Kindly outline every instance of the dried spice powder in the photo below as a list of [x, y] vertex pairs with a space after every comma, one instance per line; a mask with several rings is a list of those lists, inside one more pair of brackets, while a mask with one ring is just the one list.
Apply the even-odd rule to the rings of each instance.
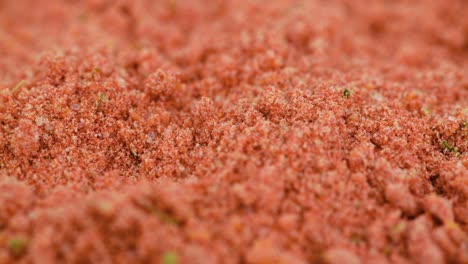
[[468, 263], [468, 48], [468, 3], [463, 0], [405, 1], [331, 1], [115, 0], [60, 1], [56, 0], [0, 1], [0, 263], [462, 263]]

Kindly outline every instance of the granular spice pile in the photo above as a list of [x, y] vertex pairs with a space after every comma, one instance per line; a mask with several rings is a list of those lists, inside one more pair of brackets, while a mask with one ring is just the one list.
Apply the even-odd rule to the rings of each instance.
[[324, 0], [299, 1], [225, 0], [90, 0], [84, 1], [20, 0], [0, 2], [0, 263], [246, 263], [250, 264], [281, 263], [468, 263], [468, 2], [461, 0], [408, 1]]

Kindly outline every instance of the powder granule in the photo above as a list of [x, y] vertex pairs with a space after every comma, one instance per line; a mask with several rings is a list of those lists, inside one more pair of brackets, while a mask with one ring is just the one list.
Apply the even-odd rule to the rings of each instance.
[[251, 249], [247, 254], [246, 258], [246, 262], [250, 264], [263, 264], [276, 263], [280, 264], [293, 263], [305, 263], [303, 260], [286, 251], [283, 250], [274, 245], [273, 242], [267, 239], [262, 240], [258, 240], [254, 242], [254, 246]]
[[385, 191], [385, 196], [389, 203], [398, 207], [404, 212], [409, 215], [415, 215], [417, 212], [417, 204], [414, 198], [408, 190], [406, 190], [407, 187], [403, 184], [387, 184]]
[[325, 253], [323, 258], [325, 263], [330, 264], [346, 263], [353, 264], [357, 264], [361, 262], [357, 256], [348, 250], [346, 249], [335, 248], [337, 249], [331, 249], [326, 252]]
[[408, 246], [409, 253], [413, 260], [421, 260], [425, 262], [436, 263], [443, 263], [445, 262], [443, 254], [440, 248], [437, 246], [428, 232], [430, 223], [426, 216], [420, 216], [412, 223], [409, 232], [409, 237], [408, 242], [410, 243]]
[[447, 200], [444, 198], [432, 194], [425, 198], [424, 205], [426, 209], [426, 211], [430, 213], [444, 223], [448, 223], [453, 222], [454, 217], [451, 202]]
[[10, 146], [14, 154], [18, 157], [30, 157], [34, 155], [39, 149], [40, 145], [40, 132], [37, 125], [36, 125], [31, 121], [27, 119], [22, 119], [18, 121], [18, 126], [14, 129], [10, 138]]

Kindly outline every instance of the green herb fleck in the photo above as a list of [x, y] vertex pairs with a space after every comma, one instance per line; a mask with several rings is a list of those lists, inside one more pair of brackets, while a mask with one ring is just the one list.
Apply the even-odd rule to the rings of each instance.
[[107, 96], [103, 93], [99, 93], [99, 100], [104, 103], [108, 102], [109, 100]]
[[147, 212], [161, 220], [163, 222], [168, 224], [177, 225], [181, 222], [180, 221], [169, 214], [165, 212], [154, 207], [151, 203], [147, 198], [141, 197], [142, 198], [136, 200], [137, 205], [141, 207]]
[[349, 98], [351, 93], [348, 89], [346, 89], [343, 91], [343, 95], [345, 98]]
[[11, 93], [15, 93], [24, 85], [25, 81], [26, 80], [21, 80], [20, 82], [16, 84], [14, 88], [11, 90], [13, 92]]
[[442, 146], [447, 150], [452, 153], [457, 153], [457, 150], [449, 144], [446, 140], [442, 140], [441, 143]]
[[161, 263], [164, 264], [176, 264], [178, 263], [178, 259], [177, 254], [171, 251], [166, 251], [161, 257]]
[[431, 110], [427, 107], [425, 106], [421, 108], [422, 112], [426, 115], [429, 116], [431, 114]]
[[392, 232], [394, 233], [398, 233], [404, 230], [405, 226], [406, 226], [404, 222], [400, 222], [398, 223], [392, 227]]
[[353, 234], [351, 237], [351, 242], [356, 245], [358, 245], [362, 242], [362, 238], [357, 234]]
[[97, 110], [100, 111], [103, 104], [108, 102], [109, 100], [109, 99], [105, 94], [100, 92], [98, 95], [98, 99], [96, 103]]
[[94, 69], [93, 67], [92, 74], [92, 78], [96, 80], [100, 73], [101, 73], [101, 69], [97, 67], [95, 67]]
[[152, 214], [158, 218], [163, 222], [167, 224], [176, 225], [180, 224], [179, 223], [179, 221], [167, 213], [153, 208], [149, 211], [151, 211], [151, 215]]
[[79, 15], [78, 18], [80, 22], [86, 22], [88, 19], [88, 15], [85, 13], [83, 13]]
[[27, 245], [27, 240], [21, 237], [16, 237], [9, 239], [7, 242], [7, 246], [10, 251], [15, 255], [17, 256], [22, 254], [26, 249]]
[[387, 256], [389, 256], [390, 255], [392, 250], [391, 249], [389, 246], [385, 246], [383, 249], [383, 253]]
[[113, 205], [109, 202], [108, 201], [98, 200], [99, 201], [95, 201], [94, 204], [95, 208], [101, 213], [103, 214], [107, 214], [111, 213], [113, 209]]

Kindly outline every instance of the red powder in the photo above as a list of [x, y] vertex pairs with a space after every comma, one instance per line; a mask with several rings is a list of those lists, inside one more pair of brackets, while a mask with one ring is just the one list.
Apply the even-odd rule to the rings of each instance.
[[0, 3], [0, 263], [369, 263], [468, 263], [468, 16], [468, 2], [461, 0], [408, 1], [306, 1], [98, 0], [78, 1], [20, 0]]

